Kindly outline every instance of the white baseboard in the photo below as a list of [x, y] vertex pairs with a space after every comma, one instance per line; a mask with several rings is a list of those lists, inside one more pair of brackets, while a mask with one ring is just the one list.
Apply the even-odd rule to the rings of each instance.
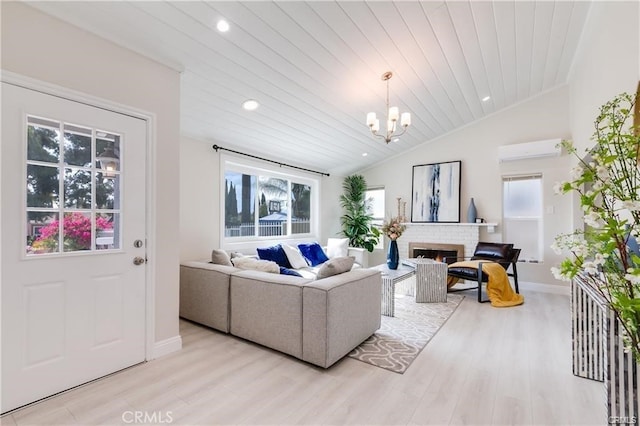
[[566, 285], [562, 284], [558, 285], [547, 284], [530, 282], [525, 282], [519, 281], [519, 286], [520, 290], [543, 292], [558, 294], [566, 295], [570, 295], [570, 287], [567, 282]]
[[179, 335], [157, 342], [155, 342], [150, 359], [156, 359], [174, 352], [178, 351], [182, 349], [182, 340], [180, 335]]

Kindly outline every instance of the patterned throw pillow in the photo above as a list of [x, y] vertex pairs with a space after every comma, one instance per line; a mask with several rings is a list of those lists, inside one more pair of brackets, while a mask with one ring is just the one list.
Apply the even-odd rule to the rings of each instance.
[[327, 256], [320, 245], [316, 242], [312, 243], [307, 243], [299, 244], [298, 247], [300, 251], [310, 265], [311, 266], [316, 266], [321, 264], [329, 260]]
[[281, 245], [280, 244], [265, 248], [257, 248], [258, 257], [263, 260], [267, 260], [275, 262], [281, 267], [290, 268], [292, 267]]

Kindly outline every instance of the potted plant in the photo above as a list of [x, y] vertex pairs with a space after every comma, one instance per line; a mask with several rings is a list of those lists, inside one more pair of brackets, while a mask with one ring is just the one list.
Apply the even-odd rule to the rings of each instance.
[[345, 214], [341, 215], [342, 234], [349, 239], [349, 245], [352, 247], [360, 247], [372, 252], [378, 243], [380, 232], [377, 228], [371, 226], [373, 218], [370, 214], [370, 200], [366, 198], [366, 191], [367, 187], [365, 178], [361, 175], [351, 175], [344, 178], [342, 187], [344, 192], [340, 197], [340, 202]]
[[556, 193], [578, 193], [584, 215], [585, 229], [557, 236], [552, 248], [559, 254], [566, 250], [571, 253], [559, 266], [551, 269], [557, 279], [572, 280], [579, 272], [590, 281], [594, 288], [605, 298], [619, 320], [624, 332], [624, 339], [628, 348], [633, 351], [636, 360], [640, 360], [640, 259], [635, 238], [640, 234], [640, 171], [638, 164], [640, 149], [640, 136], [632, 123], [635, 95], [621, 94], [602, 106], [595, 123], [596, 130], [592, 138], [596, 145], [588, 152], [588, 160], [580, 157], [570, 141], [562, 141], [563, 147], [578, 158], [580, 163], [571, 170], [571, 180], [556, 184]]

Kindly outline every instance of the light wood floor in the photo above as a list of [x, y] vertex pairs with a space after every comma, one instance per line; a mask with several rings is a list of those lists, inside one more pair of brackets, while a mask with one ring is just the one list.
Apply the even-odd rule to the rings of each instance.
[[3, 417], [2, 425], [63, 424], [132, 424], [136, 411], [148, 414], [147, 423], [171, 424], [280, 424], [453, 425], [569, 425], [606, 424], [605, 394], [601, 383], [575, 377], [571, 371], [569, 296], [524, 290], [525, 306], [499, 309], [475, 302], [471, 292], [450, 319], [403, 375], [391, 372], [348, 358], [325, 370], [230, 336], [182, 321], [183, 350], [81, 387]]

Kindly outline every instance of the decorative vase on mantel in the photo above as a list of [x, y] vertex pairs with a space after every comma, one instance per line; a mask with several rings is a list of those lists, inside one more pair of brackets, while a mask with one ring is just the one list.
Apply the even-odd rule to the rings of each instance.
[[474, 202], [474, 198], [472, 197], [470, 201], [470, 202], [467, 213], [467, 222], [471, 223], [475, 223], [477, 218], [477, 210]]
[[399, 259], [399, 253], [397, 244], [397, 240], [390, 240], [390, 244], [388, 249], [387, 258], [387, 265], [389, 269], [394, 270], [398, 269]]

